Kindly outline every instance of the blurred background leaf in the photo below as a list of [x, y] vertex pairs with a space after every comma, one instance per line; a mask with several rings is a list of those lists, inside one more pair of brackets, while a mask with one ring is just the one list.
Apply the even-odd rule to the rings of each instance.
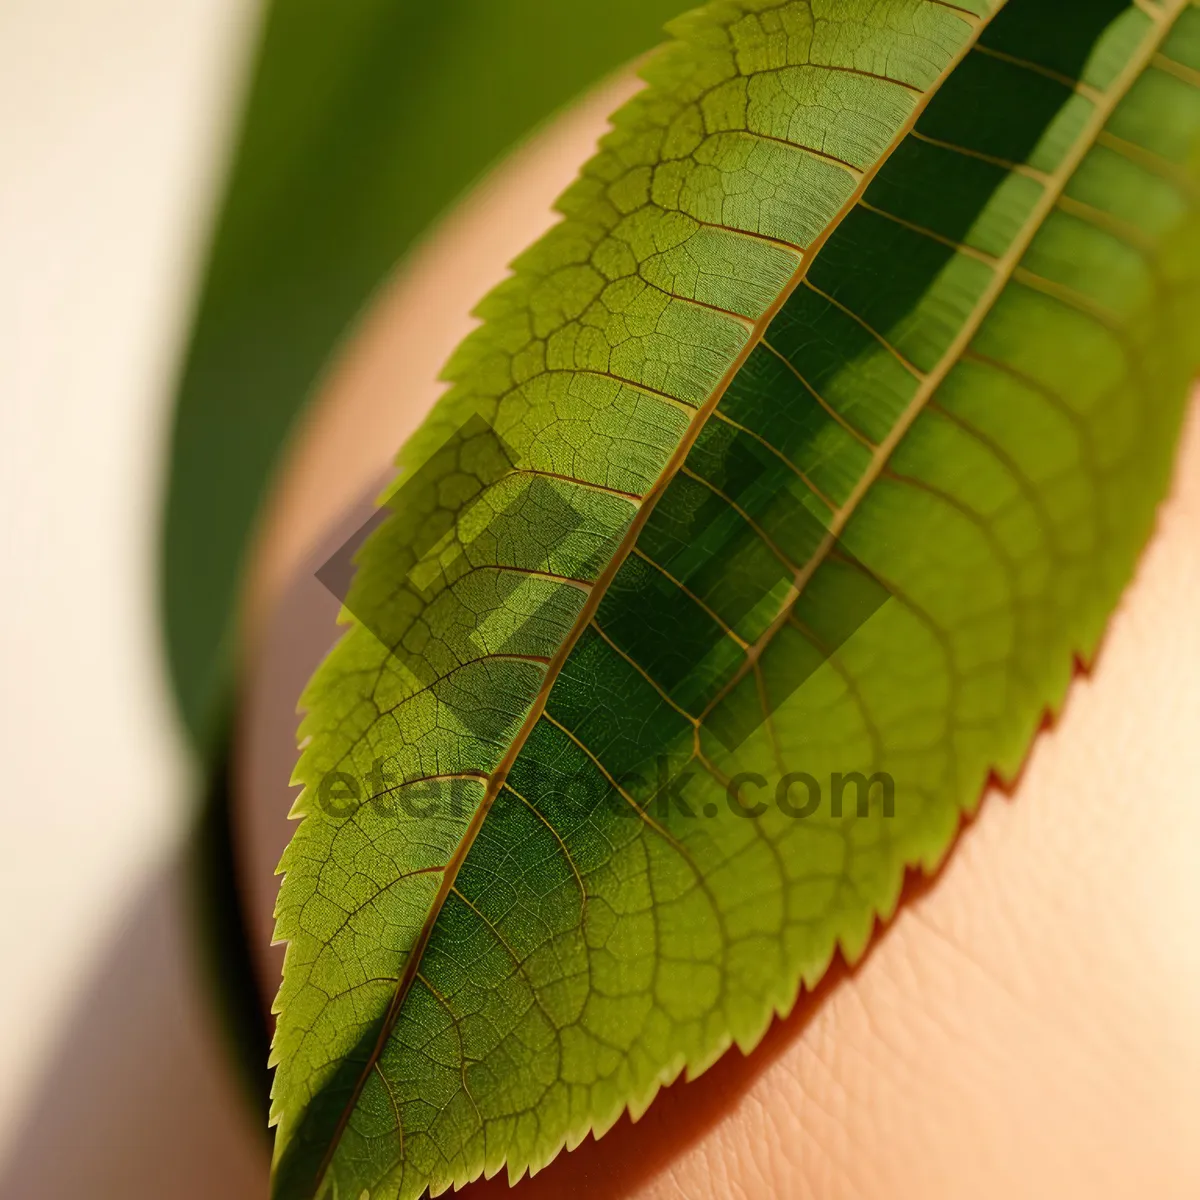
[[195, 740], [210, 746], [231, 664], [233, 615], [243, 554], [278, 453], [331, 352], [373, 290], [441, 212], [511, 146], [586, 87], [657, 43], [663, 22], [689, 6], [688, 0], [527, 0], [274, 0], [264, 13], [261, 40], [178, 388], [165, 522], [163, 595], [169, 667], [184, 719]]

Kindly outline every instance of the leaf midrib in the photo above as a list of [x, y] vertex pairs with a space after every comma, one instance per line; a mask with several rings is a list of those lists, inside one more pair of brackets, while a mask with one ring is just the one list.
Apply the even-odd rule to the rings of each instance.
[[[316, 1177], [314, 1195], [319, 1194], [347, 1124], [393, 1030], [421, 964], [430, 937], [462, 865], [516, 759], [540, 718], [562, 667], [595, 614], [610, 585], [636, 543], [657, 502], [678, 473], [709, 418], [783, 306], [801, 284], [825, 244], [853, 209], [951, 74], [976, 45], [982, 33], [1004, 6], [984, 18], [938, 0], [929, 2], [953, 10], [974, 26], [966, 41], [920, 99], [879, 158], [859, 178], [853, 191], [814, 241], [804, 251], [800, 265], [772, 303], [752, 325], [751, 334], [706, 401], [696, 411], [675, 450], [644, 498], [612, 558], [597, 578], [572, 627], [550, 661], [538, 693], [503, 757], [490, 774], [483, 798], [446, 865], [441, 884], [407, 960], [375, 1044], [341, 1114]], [[844, 503], [834, 511], [825, 536], [806, 564], [799, 569], [776, 617], [749, 650], [742, 665], [705, 712], [752, 670], [769, 641], [787, 620], [794, 605], [905, 434], [967, 348], [1074, 173], [1124, 95], [1150, 63], [1170, 27], [1190, 0], [1168, 0], [1158, 12], [1137, 3], [1152, 23], [1144, 44], [1103, 93], [1086, 125], [1058, 168], [1044, 178], [1044, 193], [1005, 254], [997, 258], [993, 278], [937, 365], [922, 376], [918, 389], [888, 435], [874, 448], [870, 462]]]

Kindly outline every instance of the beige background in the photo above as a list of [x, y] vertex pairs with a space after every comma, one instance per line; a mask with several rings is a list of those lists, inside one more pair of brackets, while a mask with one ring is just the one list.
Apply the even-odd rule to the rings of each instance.
[[256, 11], [250, 0], [0, 0], [0, 597], [0, 915], [0, 1161], [4, 1158], [61, 1026], [129, 908], [183, 836], [188, 808], [187, 767], [162, 673], [153, 567], [170, 385], [226, 135]]

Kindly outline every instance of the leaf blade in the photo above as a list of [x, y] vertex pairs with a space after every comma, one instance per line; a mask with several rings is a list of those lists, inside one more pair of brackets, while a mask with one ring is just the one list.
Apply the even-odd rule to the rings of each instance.
[[[877, 914], [887, 918], [907, 864], [939, 859], [989, 770], [1014, 771], [1044, 708], [1061, 700], [1073, 652], [1090, 652], [1162, 489], [1178, 402], [1150, 414], [1123, 488], [1100, 486], [1113, 454], [1071, 407], [1081, 397], [1127, 421], [1115, 396], [1129, 368], [1109, 338], [1147, 334], [1140, 319], [1152, 293], [1126, 289], [1130, 312], [1105, 310], [1107, 280], [1055, 278], [1079, 262], [1079, 216], [1056, 211], [1102, 126], [1136, 124], [1122, 106], [1168, 30], [1125, 7], [1101, 27], [1077, 66], [1080, 88], [1052, 81], [1056, 103], [1036, 105], [1021, 144], [983, 124], [975, 144], [960, 145], [954, 121], [963, 96], [1028, 69], [986, 53], [980, 77], [929, 94], [915, 131], [899, 128], [897, 144], [919, 144], [995, 168], [1006, 152], [1039, 164], [998, 168], [1040, 189], [1024, 189], [1024, 219], [1012, 218], [1013, 194], [997, 184], [967, 228], [925, 232], [859, 205], [894, 156], [882, 154], [866, 167], [804, 163], [805, 196], [846, 175], [843, 220], [824, 222], [790, 291], [765, 309], [740, 344], [726, 343], [728, 391], [700, 356], [665, 363], [625, 360], [622, 386], [697, 412], [620, 538], [542, 678], [492, 689], [522, 698], [477, 752], [493, 754], [485, 796], [464, 825], [317, 1175], [410, 1196], [507, 1163], [513, 1174], [538, 1167], [592, 1128], [601, 1131], [627, 1106], [636, 1112], [682, 1067], [700, 1070], [733, 1041], [752, 1047], [772, 1015], [823, 974], [836, 943], [852, 958], [861, 951]], [[704, 767], [699, 805], [722, 809], [722, 781], [740, 766], [814, 775], [899, 765], [905, 789], [891, 827], [869, 811], [791, 823], [780, 809], [753, 819], [684, 823], [677, 812], [650, 814], [656, 780], [637, 775], [666, 754]], [[691, 619], [717, 626], [717, 647], [741, 640], [741, 661], [713, 651], [711, 632], [697, 633], [698, 673], [652, 660], [649, 643], [634, 641], [638, 616], [662, 606], [665, 586], [686, 597]], [[769, 558], [782, 559], [793, 573], [773, 616], [739, 606], [729, 571], [705, 571], [712, 498], [736, 515], [734, 541], [743, 575], [775, 585]], [[895, 603], [881, 608], [832, 660], [817, 635], [859, 563], [884, 582]], [[795, 373], [809, 423], [782, 451], [755, 398]], [[761, 708], [764, 720], [732, 755], [709, 733], [724, 709]], [[517, 285], [502, 287], [480, 310], [503, 331], [513, 312], [530, 313], [538, 331], [539, 297]], [[1028, 596], [1045, 598], [1048, 548], [1075, 572], [1056, 624]], [[1103, 553], [1066, 542], [1089, 522], [1080, 516], [1080, 493], [1092, 488], [1110, 537]], [[1147, 343], [1176, 397], [1191, 367], [1190, 349]], [[832, 437], [842, 476], [828, 479], [836, 507], [807, 481]], [[483, 333], [451, 369], [459, 381], [487, 362]], [[965, 29], [943, 71], [968, 61], [973, 36], [1003, 24]], [[819, 514], [817, 539], [800, 559], [786, 541], [812, 531], [797, 513]], [[401, 1153], [387, 1131], [388, 1104], [409, 1115]], [[767, 211], [769, 238], [800, 227], [793, 212]], [[887, 276], [869, 254], [904, 262], [911, 273]], [[601, 472], [604, 456], [571, 459], [577, 473]], [[689, 33], [733, 11], [727, 5], [698, 15]], [[511, 876], [538, 844], [532, 881]], [[836, 352], [823, 351], [813, 330], [835, 330]], [[329, 762], [300, 764], [310, 789]], [[587, 376], [595, 358], [567, 359], [566, 370]], [[1027, 476], [1033, 451], [1059, 459]], [[928, 16], [932, 5], [896, 5], [891, 12]], [[939, 248], [921, 276], [922, 238]], [[712, 323], [685, 345], [712, 347]], [[314, 711], [336, 686], [318, 677]], [[580, 802], [571, 787], [591, 778], [597, 787]], [[1021, 519], [994, 519], [1000, 497]], [[1020, 408], [1024, 430], [997, 417]], [[1070, 476], [1065, 497], [1055, 487], [1056, 469]], [[596, 800], [605, 790], [619, 803], [609, 812]], [[1064, 341], [1084, 352], [1064, 363]]]

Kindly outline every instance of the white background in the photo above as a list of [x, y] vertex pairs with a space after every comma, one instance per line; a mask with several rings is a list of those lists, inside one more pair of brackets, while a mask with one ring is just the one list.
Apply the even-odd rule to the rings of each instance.
[[182, 840], [189, 812], [188, 765], [163, 673], [157, 608], [156, 545], [172, 382], [253, 33], [254, 5], [246, 0], [1, 0], [0, 5], [0, 568], [0, 1020], [0, 1161], [56, 1038], [128, 904]]

